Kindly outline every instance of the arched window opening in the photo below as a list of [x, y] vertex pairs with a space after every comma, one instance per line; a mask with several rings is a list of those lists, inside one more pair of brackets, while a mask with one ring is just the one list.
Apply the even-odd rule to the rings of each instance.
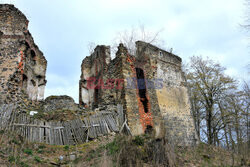
[[160, 50], [159, 52], [159, 56], [163, 56], [163, 54]]
[[36, 54], [34, 50], [31, 50], [31, 63], [32, 65], [36, 65]]
[[29, 43], [26, 41], [25, 42], [26, 49], [27, 51], [30, 47]]
[[149, 111], [148, 106], [148, 100], [146, 96], [146, 91], [147, 93], [146, 86], [146, 85], [144, 77], [144, 71], [140, 68], [136, 68], [137, 84], [137, 89], [138, 87], [140, 100], [142, 103], [144, 108], [144, 112], [147, 113]]

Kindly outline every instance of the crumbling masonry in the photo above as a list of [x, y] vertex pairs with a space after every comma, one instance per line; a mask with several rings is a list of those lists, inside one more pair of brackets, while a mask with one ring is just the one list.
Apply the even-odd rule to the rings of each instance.
[[122, 104], [127, 117], [128, 124], [133, 135], [141, 135], [139, 134], [154, 132], [156, 136], [165, 136], [172, 142], [182, 145], [192, 145], [196, 143], [196, 135], [193, 120], [191, 113], [188, 92], [184, 75], [181, 69], [181, 58], [173, 54], [160, 49], [148, 43], [137, 41], [136, 46], [137, 50], [135, 55], [129, 55], [128, 51], [121, 43], [115, 58], [111, 61], [110, 50], [110, 46], [97, 46], [92, 55], [87, 57], [83, 60], [81, 68], [80, 91], [79, 101], [80, 105], [87, 107], [94, 108], [111, 104]]
[[[15, 103], [18, 101], [27, 101], [24, 96], [29, 98], [36, 107], [38, 111], [46, 112], [54, 110], [58, 110], [63, 111], [64, 109], [77, 111], [81, 112], [81, 116], [92, 110], [99, 111], [116, 111], [108, 106], [120, 106], [119, 108], [125, 112], [127, 123], [133, 135], [138, 135], [146, 133], [152, 133], [159, 137], [165, 136], [172, 142], [182, 145], [192, 145], [196, 143], [196, 138], [194, 125], [190, 110], [190, 106], [188, 92], [184, 75], [181, 69], [181, 58], [173, 54], [160, 49], [150, 44], [139, 41], [136, 44], [137, 50], [135, 55], [130, 55], [125, 47], [121, 43], [118, 50], [115, 58], [111, 60], [110, 51], [110, 47], [101, 45], [96, 47], [94, 53], [84, 59], [81, 68], [81, 77], [79, 85], [79, 105], [88, 109], [81, 109], [76, 105], [72, 99], [65, 96], [59, 97], [51, 97], [44, 101], [43, 100], [46, 81], [45, 77], [47, 65], [47, 61], [37, 46], [28, 30], [28, 20], [19, 10], [12, 5], [0, 4], [0, 100], [0, 104], [6, 104]], [[26, 110], [21, 109], [26, 115], [30, 110], [28, 101]], [[105, 124], [106, 129], [109, 125]]]
[[44, 91], [46, 83], [45, 77], [47, 62], [45, 58], [42, 53], [34, 42], [33, 38], [28, 30], [28, 24], [29, 22], [23, 13], [22, 13], [16, 8], [12, 5], [0, 4], [0, 71], [1, 69], [0, 78], [0, 102], [5, 102], [16, 101], [21, 94], [24, 93], [28, 94], [29, 98], [32, 100], [42, 100], [44, 97]]

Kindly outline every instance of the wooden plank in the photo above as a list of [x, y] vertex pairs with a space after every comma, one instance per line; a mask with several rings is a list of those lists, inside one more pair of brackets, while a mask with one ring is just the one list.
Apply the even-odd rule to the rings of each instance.
[[39, 142], [43, 142], [43, 137], [44, 129], [40, 126], [43, 126], [43, 121], [39, 121], [39, 126], [40, 124], [39, 131]]
[[93, 118], [91, 115], [90, 120], [90, 125], [91, 125], [90, 129], [92, 133], [94, 139], [95, 138], [97, 137], [95, 129], [95, 125], [96, 125], [93, 120]]
[[50, 136], [49, 137], [50, 133], [50, 128], [47, 128], [46, 126], [50, 127], [47, 125], [49, 125], [48, 122], [44, 122], [45, 128], [45, 140], [47, 144], [49, 144], [49, 140]]
[[74, 120], [71, 120], [69, 123], [71, 133], [72, 137], [72, 141], [75, 145], [77, 143], [77, 139], [75, 129], [76, 128], [74, 124]]
[[123, 106], [121, 104], [117, 104], [117, 109], [118, 117], [117, 115], [119, 127], [120, 129], [125, 119], [124, 117]]
[[107, 124], [106, 123], [104, 118], [102, 116], [101, 119], [103, 132], [104, 135], [108, 134]]
[[72, 140], [72, 136], [70, 127], [68, 122], [64, 122], [65, 131], [66, 133], [65, 134], [67, 137], [67, 143], [68, 145], [72, 145], [73, 144]]
[[68, 145], [69, 144], [68, 140], [67, 129], [65, 127], [65, 122], [63, 122], [62, 125], [64, 128], [62, 129], [62, 133], [64, 145]]
[[89, 116], [88, 118], [84, 118], [84, 122], [86, 126], [88, 129], [88, 139], [90, 137], [91, 138], [95, 137], [94, 136], [91, 129], [91, 124], [89, 120]]
[[[37, 125], [35, 124], [26, 123], [28, 124], [21, 124], [15, 123], [12, 125], [16, 126], [20, 126], [33, 127], [46, 128], [52, 128], [49, 126], [47, 126], [42, 123]], [[59, 129], [64, 127], [56, 127], [56, 129]]]
[[104, 135], [107, 133], [106, 128], [104, 123], [103, 118], [102, 116], [99, 117], [99, 121], [101, 132], [101, 134]]
[[[52, 143], [52, 139], [51, 130], [52, 132], [51, 128], [48, 128], [47, 128], [48, 136], [48, 144], [51, 144]], [[51, 127], [51, 123], [50, 122], [46, 122], [46, 126], [50, 126]]]
[[77, 119], [77, 123], [79, 127], [79, 131], [78, 132], [81, 137], [81, 143], [84, 143], [86, 141], [87, 135], [87, 128], [82, 126], [86, 126], [82, 120], [81, 119]]
[[[29, 136], [29, 141], [33, 142], [33, 128], [31, 127], [28, 128], [30, 129]], [[31, 118], [29, 123], [32, 124], [34, 124], [33, 119]]]
[[53, 127], [55, 126], [54, 122], [50, 122], [51, 130], [51, 144], [56, 145], [56, 136], [55, 131]]
[[109, 126], [112, 131], [117, 132], [119, 131], [118, 127], [117, 127], [114, 119], [111, 115], [107, 115], [107, 118], [106, 116], [107, 120], [106, 118], [107, 122]]
[[82, 126], [78, 126], [77, 121], [76, 120], [72, 120], [71, 123], [72, 130], [73, 134], [75, 137], [75, 144], [79, 144], [83, 142], [81, 142], [81, 137], [79, 133], [79, 128]]
[[107, 132], [107, 134], [112, 132], [111, 131], [109, 127], [107, 121], [106, 123], [106, 119], [103, 119]]
[[68, 125], [69, 127], [71, 136], [70, 141], [71, 143], [69, 144], [74, 145], [77, 141], [75, 140], [77, 140], [75, 135], [74, 128], [73, 126], [72, 128], [72, 121], [70, 121]]
[[[54, 139], [54, 143], [55, 145], [59, 145], [58, 142], [59, 144], [58, 139], [59, 141], [57, 130], [55, 129], [53, 129]], [[56, 122], [53, 122], [54, 127], [58, 127], [57, 126]]]
[[[58, 137], [57, 141], [58, 139], [58, 145], [63, 145], [62, 137], [60, 129], [56, 129]], [[59, 122], [57, 122], [57, 127], [61, 127], [61, 123]]]
[[[62, 133], [62, 129], [64, 128], [60, 128], [59, 130], [58, 128], [60, 140], [60, 145], [64, 145]], [[58, 122], [58, 127], [62, 127], [62, 123], [60, 122]]]
[[85, 142], [87, 138], [87, 132], [88, 128], [84, 127], [83, 128], [84, 124], [86, 126], [83, 121], [80, 119], [79, 120], [79, 123], [81, 126], [80, 130], [81, 128], [82, 142]]
[[98, 123], [100, 126], [99, 125], [100, 134], [98, 135], [102, 136], [104, 133], [102, 121], [102, 117], [100, 116], [98, 116], [97, 119]]
[[[96, 139], [98, 137], [100, 133], [99, 130], [99, 126], [93, 126], [93, 128], [96, 134], [96, 138], [95, 136]], [[96, 117], [96, 115], [93, 115], [92, 117], [93, 125], [97, 125], [98, 123]]]
[[106, 115], [105, 118], [106, 122], [108, 126], [111, 131], [115, 131], [113, 129], [112, 123], [111, 125], [111, 121], [109, 115]]
[[[37, 141], [37, 127], [33, 127], [32, 141], [35, 142]], [[37, 123], [37, 121], [35, 118], [33, 121], [34, 125], [38, 124]]]

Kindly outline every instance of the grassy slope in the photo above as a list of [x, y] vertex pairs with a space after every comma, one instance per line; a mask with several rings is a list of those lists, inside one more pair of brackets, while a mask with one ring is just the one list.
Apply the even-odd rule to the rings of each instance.
[[[218, 147], [212, 146], [202, 143], [200, 143], [197, 147], [191, 148], [176, 148], [177, 162], [178, 166], [189, 167], [189, 166], [204, 167], [211, 167], [215, 166], [222, 167], [227, 167], [232, 166], [233, 162], [233, 157], [234, 159], [234, 166], [245, 166], [243, 165], [242, 164], [242, 156], [236, 154], [232, 154], [232, 152], [226, 150]], [[250, 159], [248, 159], [248, 163], [250, 166]]]
[[[22, 137], [7, 133], [0, 134], [0, 166], [17, 166], [28, 167], [39, 166], [43, 167], [50, 166], [58, 166], [59, 164], [62, 166], [99, 166], [103, 167], [123, 166], [156, 166], [156, 164], [161, 167], [165, 163], [183, 167], [188, 166], [203, 166], [207, 167], [214, 166], [232, 166], [232, 155], [230, 152], [220, 148], [204, 144], [200, 144], [196, 147], [177, 147], [171, 150], [160, 149], [166, 146], [166, 142], [146, 136], [129, 137], [121, 136], [113, 137], [115, 136], [104, 137], [76, 146], [53, 146], [40, 143], [28, 143], [23, 141]], [[240, 166], [241, 162], [241, 157], [238, 155], [234, 155], [235, 165]], [[76, 159], [72, 161], [68, 160], [70, 154], [76, 155]], [[59, 161], [60, 156], [64, 157], [63, 161]], [[250, 165], [249, 159], [248, 164]]]

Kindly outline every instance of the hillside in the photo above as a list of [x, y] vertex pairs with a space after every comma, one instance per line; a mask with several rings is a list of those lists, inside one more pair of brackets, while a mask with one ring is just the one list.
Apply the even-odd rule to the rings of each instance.
[[119, 135], [118, 136], [112, 135], [102, 137], [91, 141], [81, 145], [69, 146], [58, 146], [39, 143], [28, 143], [20, 136], [16, 136], [13, 134], [1, 132], [0, 141], [0, 166], [16, 166], [25, 167], [64, 166], [62, 167], [73, 166], [85, 167], [92, 166], [100, 167], [119, 166], [139, 166], [137, 167], [162, 166], [192, 167], [233, 166], [232, 155], [234, 158], [234, 166], [250, 166], [250, 159], [244, 162], [243, 157], [220, 148], [201, 143], [195, 147], [171, 147], [164, 139], [155, 139], [148, 135], [131, 137]]

